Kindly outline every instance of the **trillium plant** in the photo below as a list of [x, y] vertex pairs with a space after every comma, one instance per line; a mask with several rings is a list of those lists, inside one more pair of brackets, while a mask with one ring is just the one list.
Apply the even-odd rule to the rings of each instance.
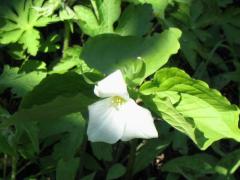
[[201, 179], [232, 180], [239, 179], [240, 139], [239, 119], [240, 63], [239, 44], [240, 24], [240, 12], [237, 1], [229, 0], [222, 1], [184, 0], [33, 0], [0, 0], [0, 179], [18, 180], [52, 180], [137, 179], [161, 179], [172, 180], [185, 179], [190, 180]]
[[97, 96], [105, 99], [99, 101], [93, 104], [88, 107], [89, 111], [89, 120], [87, 132], [89, 140], [93, 142], [97, 142], [116, 143], [120, 139], [123, 141], [127, 141], [136, 138], [146, 138], [146, 139], [158, 137], [158, 133], [154, 125], [153, 118], [150, 111], [138, 105], [134, 100], [129, 97], [127, 90], [127, 86], [123, 78], [121, 71], [117, 70], [99, 82], [97, 84], [94, 89], [94, 92]]

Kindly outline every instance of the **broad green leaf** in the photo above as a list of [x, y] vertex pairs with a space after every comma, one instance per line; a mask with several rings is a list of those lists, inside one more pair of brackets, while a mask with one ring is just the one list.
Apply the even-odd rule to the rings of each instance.
[[21, 43], [28, 52], [28, 53], [32, 55], [36, 55], [38, 50], [40, 46], [39, 39], [40, 41], [40, 32], [35, 27], [41, 27], [45, 26], [49, 23], [56, 21], [56, 19], [49, 17], [44, 16], [33, 7], [37, 6], [41, 7], [44, 1], [45, 0], [12, 0], [1, 4], [0, 11], [0, 20], [4, 22], [0, 27], [1, 31], [0, 32], [0, 44]]
[[99, 34], [108, 33], [113, 33], [114, 31], [113, 25], [116, 22], [120, 15], [121, 9], [120, 10], [121, 1], [119, 0], [93, 0], [92, 3], [93, 7], [92, 9], [88, 7], [80, 5], [76, 5], [74, 8], [74, 11], [76, 15], [77, 22], [80, 27], [84, 33], [90, 36], [94, 36]]
[[64, 180], [68, 179], [70, 180], [74, 180], [77, 173], [78, 168], [79, 164], [79, 158], [71, 158], [73, 159], [64, 160], [66, 159], [61, 159], [58, 163], [56, 170], [56, 180]]
[[52, 100], [56, 98], [58, 96], [63, 96], [70, 97], [79, 93], [79, 92], [86, 93], [86, 95], [90, 97], [93, 96], [93, 87], [87, 84], [84, 80], [82, 76], [77, 74], [77, 73], [72, 72], [68, 72], [64, 74], [54, 74], [50, 75], [46, 78], [37, 86], [26, 96], [24, 98], [21, 103], [21, 108], [28, 108], [34, 105], [35, 104], [42, 104], [47, 103]]
[[[202, 132], [197, 129], [196, 126], [192, 120], [184, 118], [175, 108], [172, 104], [170, 100], [171, 99], [161, 98], [157, 96], [147, 96], [142, 98], [145, 104], [157, 114], [165, 121], [178, 130], [183, 133], [187, 135], [200, 147], [201, 147], [205, 144], [207, 140], [204, 136]], [[177, 94], [170, 94], [173, 98]]]
[[235, 173], [236, 171], [240, 166], [240, 149], [238, 149], [234, 151], [230, 153], [229, 153], [220, 160], [217, 164], [215, 168], [215, 169], [218, 173], [223, 175], [228, 176]]
[[173, 28], [169, 28], [171, 29], [166, 30], [160, 34], [155, 34], [154, 36], [145, 38], [129, 36], [125, 37], [120, 36], [111, 34], [102, 35], [95, 37], [91, 38], [85, 45], [83, 49], [82, 57], [89, 66], [95, 68], [100, 71], [107, 74], [117, 69], [122, 68], [122, 69], [126, 66], [137, 65], [133, 63], [140, 60], [141, 60], [145, 63], [146, 67], [143, 79], [153, 73], [165, 64], [168, 60], [171, 55], [177, 53], [180, 46], [178, 40], [181, 34], [180, 30]]
[[[24, 68], [23, 68], [19, 70], [19, 68], [15, 67], [4, 66], [4, 68], [3, 72], [0, 77], [0, 83], [1, 87], [0, 90], [1, 92], [5, 90], [7, 88], [11, 88], [13, 92], [14, 93], [18, 95], [16, 96], [23, 96], [27, 94], [30, 91], [37, 85], [41, 82], [40, 81], [46, 77], [46, 71], [43, 63], [38, 63], [40, 62], [36, 61], [32, 63], [31, 62], [31, 66], [34, 66], [37, 68], [36, 69], [31, 71], [25, 72], [24, 73]], [[35, 65], [39, 66], [40, 67], [36, 67]]]
[[205, 175], [208, 174], [213, 174], [215, 173], [214, 169], [216, 161], [217, 162], [215, 158], [213, 156], [206, 154], [202, 154], [197, 154], [190, 156], [182, 156], [171, 160], [166, 163], [162, 168], [163, 171], [165, 171], [173, 173], [178, 173], [185, 177], [188, 180], [194, 180], [200, 178]]
[[119, 20], [119, 23], [115, 31], [120, 35], [124, 36], [128, 36], [133, 35], [141, 36], [145, 34], [150, 31], [150, 30], [152, 23], [150, 22], [153, 17], [152, 14], [152, 9], [150, 5], [145, 4], [143, 5], [139, 5], [135, 6], [133, 5], [129, 5], [123, 12]]
[[125, 174], [126, 170], [126, 169], [122, 164], [118, 163], [116, 164], [115, 164], [111, 167], [110, 168], [107, 174], [107, 175], [106, 179], [108, 180], [115, 179], [119, 178]]
[[164, 68], [156, 73], [153, 80], [145, 83], [140, 89], [141, 93], [145, 95], [152, 95], [144, 98], [146, 104], [166, 121], [177, 129], [186, 134], [202, 149], [205, 149], [215, 141], [224, 138], [231, 138], [240, 141], [240, 131], [238, 127], [239, 115], [239, 111], [237, 107], [233, 105], [216, 90], [209, 88], [207, 84], [201, 81], [193, 79], [183, 71], [176, 68]]
[[113, 157], [112, 156], [112, 146], [110, 144], [99, 142], [94, 142], [96, 143], [91, 143], [91, 148], [92, 146], [93, 153], [97, 158], [98, 160], [111, 161], [112, 161]]

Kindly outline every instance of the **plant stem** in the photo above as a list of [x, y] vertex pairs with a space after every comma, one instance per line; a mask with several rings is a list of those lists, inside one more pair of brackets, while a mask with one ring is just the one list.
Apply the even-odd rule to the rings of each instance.
[[128, 180], [132, 179], [132, 175], [135, 161], [135, 157], [137, 144], [137, 140], [132, 140], [130, 143], [130, 152], [128, 161], [127, 170], [126, 174], [125, 179]]
[[69, 47], [70, 37], [71, 30], [70, 29], [70, 22], [69, 21], [65, 21], [64, 24], [64, 31], [65, 29], [64, 35], [63, 50], [62, 54], [63, 53], [64, 55], [65, 50]]
[[[83, 138], [82, 144], [81, 145], [77, 154], [77, 156], [81, 158], [81, 161], [85, 162], [83, 161], [85, 160], [84, 157], [85, 151], [87, 144], [87, 137], [86, 134]], [[77, 175], [78, 178], [76, 179], [80, 179], [81, 175], [82, 175], [83, 167], [83, 163], [80, 163], [80, 165]]]
[[16, 174], [17, 164], [17, 160], [16, 156], [13, 156], [12, 159], [12, 169], [11, 176], [11, 180], [16, 180]]
[[3, 179], [6, 179], [7, 169], [7, 164], [8, 158], [7, 154], [4, 154], [3, 165]]

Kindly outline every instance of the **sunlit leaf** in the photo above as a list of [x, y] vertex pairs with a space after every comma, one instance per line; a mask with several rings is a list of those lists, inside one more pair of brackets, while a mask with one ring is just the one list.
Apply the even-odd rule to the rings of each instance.
[[141, 60], [145, 63], [146, 67], [143, 79], [153, 73], [165, 64], [168, 60], [171, 55], [177, 53], [180, 46], [178, 40], [181, 34], [180, 30], [173, 28], [168, 29], [170, 30], [166, 30], [160, 34], [155, 34], [154, 36], [145, 38], [129, 36], [125, 37], [120, 36], [112, 34], [102, 35], [92, 38], [86, 43], [83, 49], [82, 57], [89, 66], [95, 68], [104, 73], [109, 73], [119, 68], [124, 68], [124, 66], [129, 66], [134, 65], [135, 60], [140, 62], [138, 63], [142, 63]]
[[149, 107], [151, 108], [166, 121], [177, 129], [186, 134], [202, 149], [205, 149], [215, 141], [224, 138], [231, 138], [240, 141], [240, 131], [238, 127], [239, 115], [239, 111], [237, 107], [233, 105], [216, 90], [209, 88], [207, 84], [202, 81], [193, 79], [183, 71], [176, 68], [164, 68], [157, 72], [154, 77], [153, 81], [146, 82], [141, 88], [142, 94], [154, 96], [150, 98], [145, 98], [146, 103], [153, 103]]
[[40, 62], [40, 65], [38, 61], [33, 61], [30, 66], [35, 67], [35, 70], [33, 67], [31, 71], [24, 72], [24, 68], [20, 69], [20, 71], [18, 67], [10, 67], [6, 65], [4, 68], [4, 70], [0, 77], [0, 83], [1, 87], [0, 89], [1, 93], [4, 89], [9, 88], [11, 88], [13, 92], [17, 94], [17, 96], [23, 96], [30, 91], [46, 77], [46, 72], [44, 63]]
[[38, 50], [40, 46], [39, 42], [40, 38], [40, 32], [35, 27], [42, 27], [57, 20], [51, 17], [46, 17], [32, 7], [37, 6], [42, 6], [44, 0], [12, 0], [10, 1], [4, 1], [7, 3], [2, 3], [0, 9], [0, 20], [4, 22], [0, 27], [0, 44], [6, 44], [13, 43], [17, 42], [23, 44], [25, 50], [27, 48], [28, 53], [32, 55], [36, 55]]

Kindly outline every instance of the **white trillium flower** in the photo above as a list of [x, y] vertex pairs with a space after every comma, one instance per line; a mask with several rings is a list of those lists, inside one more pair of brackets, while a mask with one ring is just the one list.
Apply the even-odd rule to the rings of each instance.
[[142, 138], [146, 139], [158, 137], [158, 133], [155, 127], [153, 118], [149, 110], [138, 105], [134, 100], [130, 98], [128, 93], [126, 84], [120, 70], [119, 69], [102, 80], [98, 82], [94, 89], [94, 92], [97, 96], [105, 99], [97, 101], [97, 102], [89, 106], [88, 105], [89, 115], [89, 121], [87, 131], [88, 139], [93, 142], [104, 142], [112, 144], [117, 142], [119, 140], [126, 141], [130, 140], [134, 138]]

